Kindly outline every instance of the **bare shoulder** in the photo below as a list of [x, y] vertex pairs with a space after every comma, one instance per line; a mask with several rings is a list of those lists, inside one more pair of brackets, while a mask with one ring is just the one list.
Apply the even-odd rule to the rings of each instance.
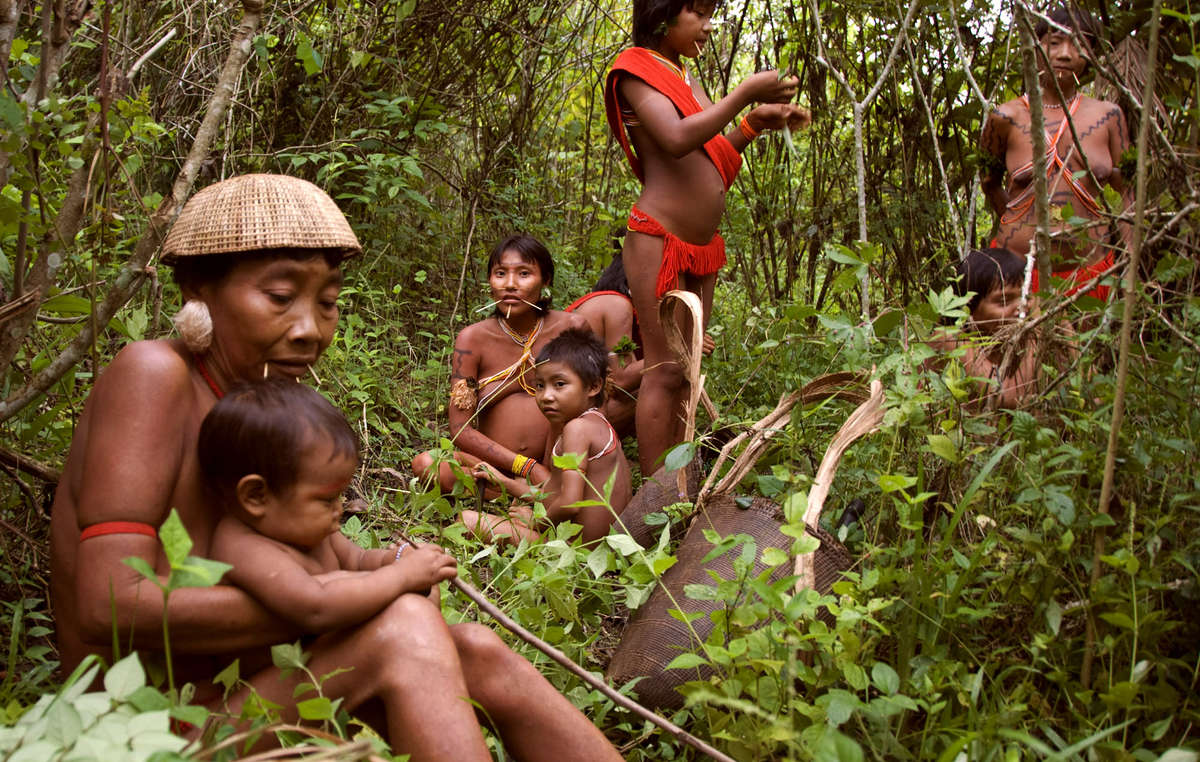
[[989, 112], [987, 118], [989, 128], [1005, 130], [1027, 120], [1028, 109], [1022, 99], [1016, 98], [1003, 103]]
[[460, 331], [456, 340], [456, 346], [463, 348], [473, 349], [485, 343], [491, 338], [490, 325], [493, 321], [489, 320], [484, 320], [468, 325]]
[[173, 341], [155, 340], [134, 342], [124, 347], [101, 373], [89, 398], [92, 416], [101, 420], [115, 418], [130, 423], [126, 416], [144, 420], [147, 415], [154, 418], [158, 427], [165, 428], [171, 420], [180, 420], [179, 413], [192, 397], [193, 393], [189, 359], [185, 356], [182, 346]]
[[170, 340], [151, 340], [134, 342], [124, 347], [101, 374], [98, 384], [118, 382], [123, 383], [130, 380], [142, 379], [155, 384], [177, 385], [189, 382], [190, 364], [181, 346]]
[[601, 420], [601, 416], [593, 415], [580, 415], [564, 424], [562, 435], [565, 448], [571, 451], [579, 452], [584, 449], [578, 446], [585, 443], [590, 449], [599, 449], [606, 443], [608, 432], [608, 426]]
[[555, 336], [570, 328], [577, 328], [585, 330], [591, 330], [591, 326], [588, 320], [583, 316], [574, 312], [570, 313], [556, 310], [551, 310], [546, 317], [542, 335], [549, 337]]

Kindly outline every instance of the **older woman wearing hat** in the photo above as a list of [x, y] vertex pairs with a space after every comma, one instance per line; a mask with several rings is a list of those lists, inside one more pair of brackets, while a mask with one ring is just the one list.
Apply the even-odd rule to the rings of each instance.
[[[233, 383], [266, 375], [301, 379], [329, 345], [337, 322], [342, 260], [360, 253], [359, 243], [332, 199], [313, 184], [286, 176], [246, 175], [209, 186], [188, 203], [164, 245], [163, 260], [174, 267], [186, 304], [177, 317], [182, 339], [134, 342], [123, 349], [98, 379], [79, 420], [54, 503], [52, 522], [52, 594], [62, 664], [68, 671], [89, 652], [108, 654], [131, 643], [150, 661], [161, 658], [163, 616], [168, 620], [176, 679], [197, 684], [197, 701], [216, 703], [221, 695], [210, 679], [237, 657], [248, 686], [295, 718], [295, 676], [285, 679], [272, 667], [267, 646], [304, 635], [275, 620], [252, 597], [230, 586], [176, 590], [164, 612], [162, 595], [122, 560], [141, 557], [164, 577], [170, 571], [155, 531], [174, 507], [194, 542], [193, 555], [206, 555], [220, 513], [200, 479], [196, 453], [198, 428], [206, 413]], [[340, 697], [388, 736], [394, 749], [418, 759], [489, 760], [473, 705], [481, 707], [515, 756], [524, 759], [620, 759], [601, 733], [524, 660], [479, 624], [448, 627], [435, 603], [422, 596], [404, 595], [374, 618], [353, 629], [322, 636], [307, 645], [312, 673], [332, 676], [321, 686], [325, 696]], [[233, 696], [233, 711], [249, 691]]]

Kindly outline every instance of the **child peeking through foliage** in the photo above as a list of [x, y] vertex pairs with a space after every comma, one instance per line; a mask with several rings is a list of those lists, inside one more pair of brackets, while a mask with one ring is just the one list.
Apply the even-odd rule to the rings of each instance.
[[310, 633], [325, 633], [349, 627], [370, 618], [404, 593], [428, 594], [431, 587], [456, 575], [456, 561], [436, 546], [404, 543], [384, 549], [364, 550], [339, 532], [343, 495], [358, 464], [358, 441], [343, 415], [316, 390], [291, 380], [265, 379], [236, 386], [209, 411], [200, 428], [198, 454], [204, 481], [227, 512], [215, 530], [211, 556], [234, 566], [227, 574], [228, 581], [249, 593], [275, 614]]
[[[617, 434], [599, 408], [603, 405], [608, 366], [608, 350], [591, 331], [571, 328], [546, 345], [536, 359], [535, 384], [537, 404], [550, 425], [543, 462], [551, 465], [551, 476], [541, 487], [547, 520], [553, 525], [569, 520], [582, 526], [581, 539], [590, 543], [606, 534], [614, 519], [628, 503], [632, 495], [630, 471]], [[514, 542], [539, 539], [534, 513], [528, 505], [514, 505], [506, 516], [463, 511], [461, 521], [484, 537]], [[507, 476], [483, 462], [477, 466], [473, 474], [503, 488], [514, 496], [532, 496], [535, 491], [528, 481]], [[577, 467], [564, 469], [555, 464], [555, 458], [573, 454], [578, 460]], [[611, 479], [611, 494], [604, 496]]]
[[[1026, 334], [1016, 351], [1004, 379], [999, 377], [1008, 337], [1016, 331], [1021, 309], [1026, 262], [1022, 257], [1006, 249], [991, 248], [986, 250], [972, 250], [956, 265], [957, 273], [954, 289], [958, 296], [971, 296], [967, 306], [970, 314], [967, 333], [956, 337], [938, 337], [931, 344], [935, 349], [947, 351], [962, 347], [961, 363], [966, 376], [981, 381], [969, 396], [977, 405], [999, 394], [999, 407], [1016, 407], [1029, 400], [1039, 391], [1038, 342], [1033, 332]], [[1035, 311], [1036, 303], [1031, 296], [1025, 303], [1029, 314]]]

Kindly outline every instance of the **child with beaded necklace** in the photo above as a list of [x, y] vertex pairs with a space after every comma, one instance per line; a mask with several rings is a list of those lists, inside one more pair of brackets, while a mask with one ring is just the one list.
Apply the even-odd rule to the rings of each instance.
[[[599, 408], [603, 405], [608, 367], [608, 353], [604, 345], [590, 330], [570, 328], [546, 345], [537, 358], [534, 384], [538, 406], [550, 425], [543, 462], [550, 466], [550, 477], [541, 486], [548, 520], [552, 525], [570, 520], [582, 526], [581, 539], [586, 543], [601, 538], [632, 497], [630, 470], [615, 431]], [[540, 538], [534, 523], [534, 514], [528, 506], [514, 506], [506, 517], [464, 510], [461, 522], [487, 538], [515, 542]], [[528, 480], [509, 477], [483, 462], [474, 469], [475, 474], [519, 497], [532, 495], [534, 490]], [[570, 454], [578, 459], [577, 467], [564, 469], [555, 464], [555, 458]], [[604, 497], [611, 481], [611, 493]]]

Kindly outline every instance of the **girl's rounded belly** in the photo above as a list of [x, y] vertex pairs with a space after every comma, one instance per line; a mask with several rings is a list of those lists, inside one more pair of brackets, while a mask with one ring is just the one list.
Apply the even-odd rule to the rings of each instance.
[[689, 243], [707, 244], [717, 232], [725, 207], [725, 192], [723, 182], [715, 167], [703, 151], [696, 151], [682, 159], [658, 162], [648, 160], [646, 168], [646, 184], [636, 205], [645, 213], [653, 217], [671, 233]]
[[540, 459], [544, 454], [549, 427], [549, 423], [541, 413], [534, 398], [523, 391], [516, 391], [490, 403], [478, 425], [478, 430], [493, 441], [518, 453]]

